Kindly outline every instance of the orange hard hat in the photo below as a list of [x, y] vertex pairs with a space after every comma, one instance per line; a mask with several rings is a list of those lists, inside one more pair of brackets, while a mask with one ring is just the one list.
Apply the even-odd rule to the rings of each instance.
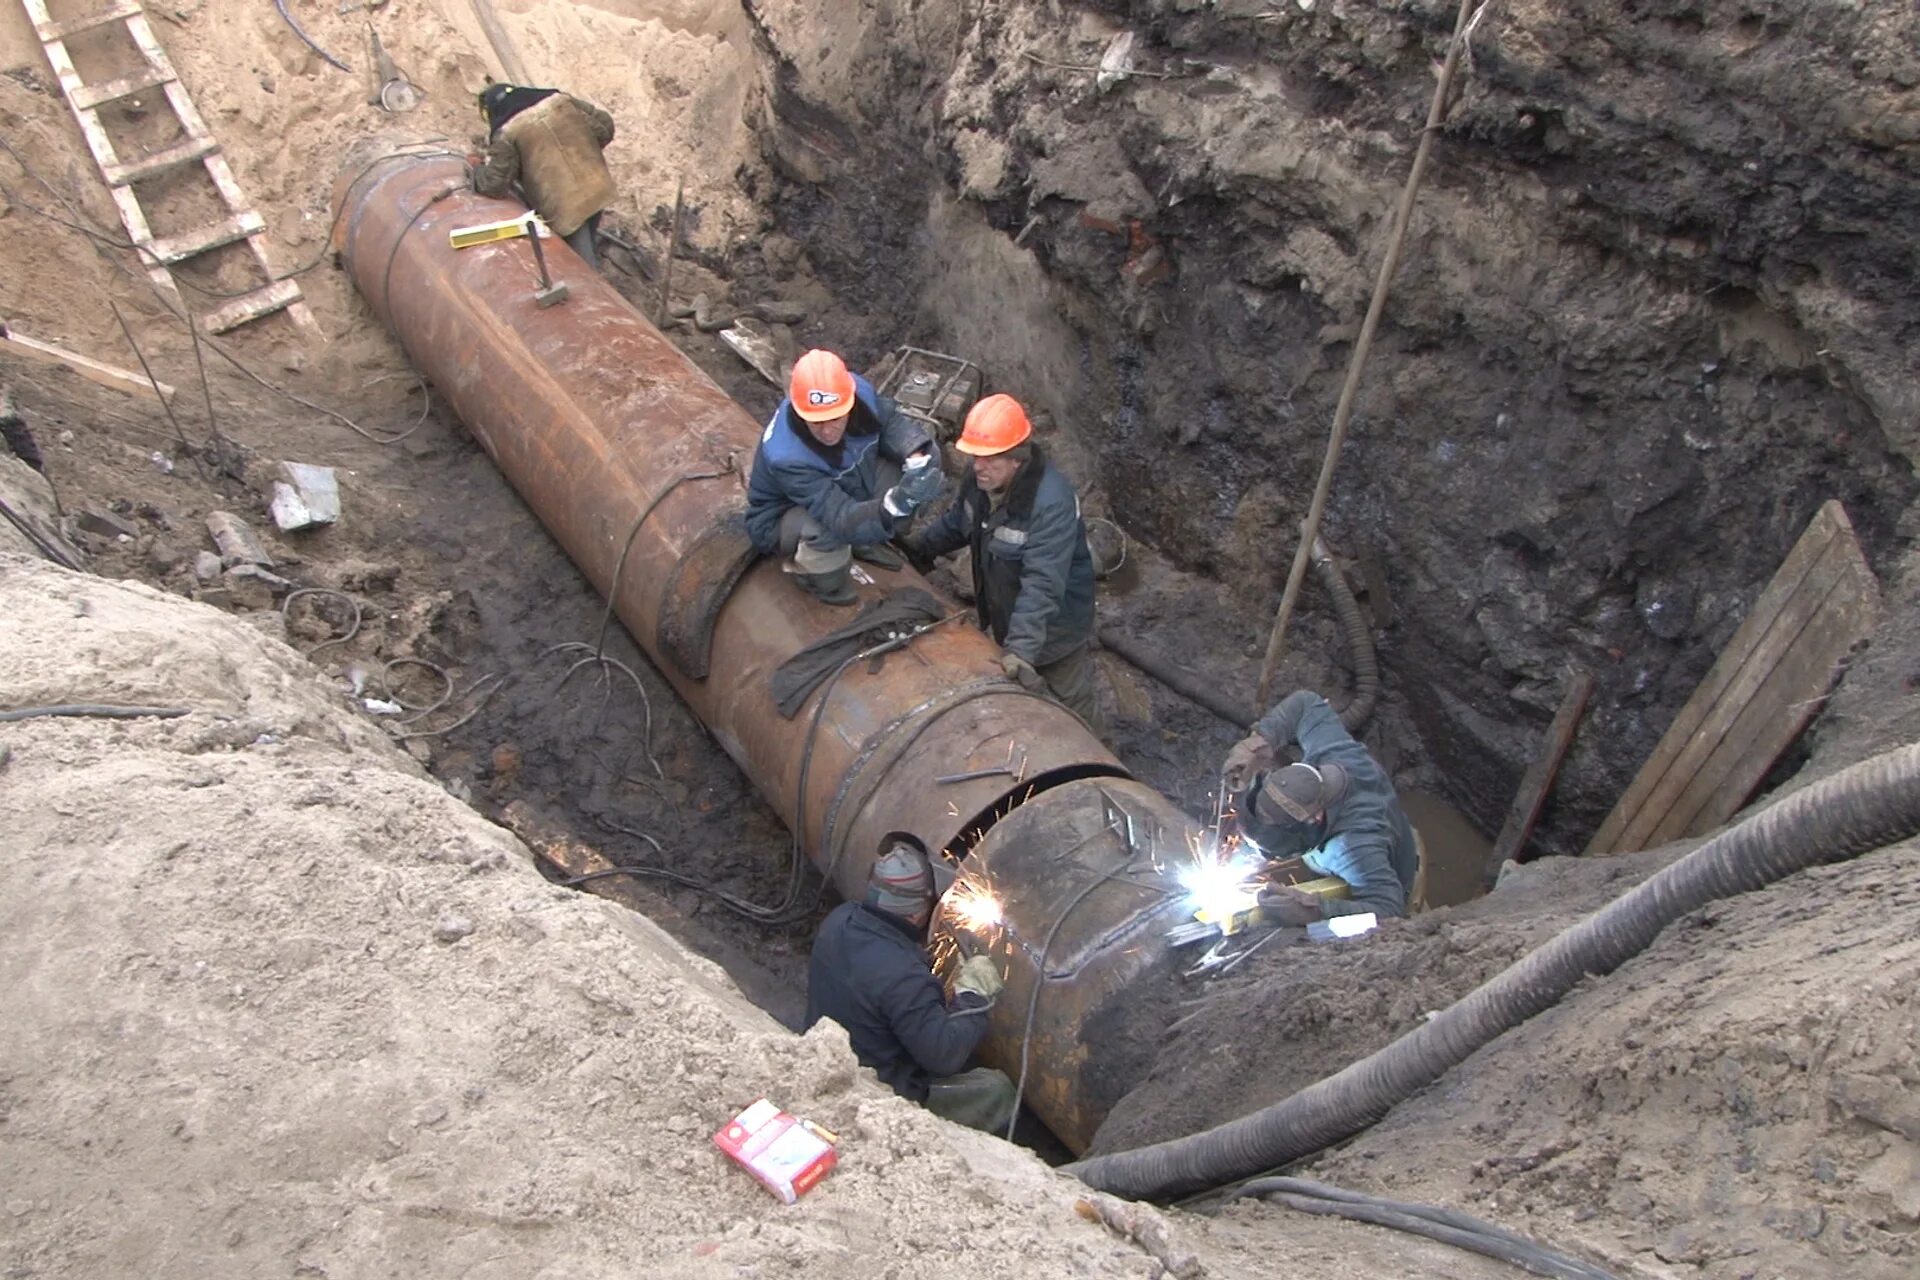
[[850, 412], [854, 405], [856, 390], [853, 376], [841, 357], [829, 351], [817, 349], [808, 351], [795, 362], [790, 376], [789, 397], [797, 415], [808, 422], [820, 422], [840, 417]]
[[1032, 430], [1027, 414], [1018, 401], [1003, 392], [981, 399], [967, 415], [962, 433], [955, 446], [959, 451], [976, 457], [993, 456], [1014, 448], [1028, 439]]

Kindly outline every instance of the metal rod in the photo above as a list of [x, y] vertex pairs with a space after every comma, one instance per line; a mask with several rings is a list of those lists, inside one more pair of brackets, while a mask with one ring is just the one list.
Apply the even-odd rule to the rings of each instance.
[[680, 235], [684, 201], [684, 178], [676, 181], [675, 204], [665, 252], [661, 287], [653, 318], [655, 329], [664, 328], [667, 310], [670, 305], [674, 260]]
[[1411, 169], [1399, 203], [1371, 301], [1349, 363], [1323, 463], [1265, 653], [1255, 696], [1256, 707], [1263, 711], [1269, 703], [1275, 673], [1284, 652], [1286, 632], [1299, 595], [1351, 417], [1358, 386], [1400, 260], [1416, 198], [1424, 176], [1433, 141], [1442, 126], [1449, 91], [1466, 42], [1464, 37], [1474, 0], [1461, 0], [1454, 34], [1438, 80]]

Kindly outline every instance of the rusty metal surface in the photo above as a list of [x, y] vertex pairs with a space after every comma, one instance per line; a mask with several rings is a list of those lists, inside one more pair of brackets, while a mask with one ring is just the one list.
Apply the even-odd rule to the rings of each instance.
[[[1006, 1022], [1023, 1000], [1060, 901], [1124, 850], [1095, 833], [1070, 857], [1061, 850], [1106, 821], [1111, 797], [1122, 797], [1141, 823], [1169, 832], [1187, 821], [1162, 798], [1135, 783], [1080, 720], [1052, 701], [1026, 693], [1000, 674], [997, 647], [970, 624], [970, 610], [882, 658], [877, 672], [862, 660], [814, 693], [792, 721], [777, 714], [768, 681], [779, 664], [852, 618], [799, 592], [771, 560], [744, 568], [728, 534], [744, 504], [744, 477], [761, 428], [561, 241], [545, 246], [552, 276], [571, 288], [565, 303], [541, 309], [531, 247], [522, 239], [451, 250], [449, 230], [513, 216], [519, 206], [474, 195], [457, 160], [393, 160], [341, 185], [340, 250], [357, 287], [584, 574], [604, 595], [613, 585], [617, 615], [689, 706], [797, 834], [812, 859], [846, 896], [859, 896], [882, 838], [906, 830], [934, 851], [968, 852], [1009, 884], [1019, 883], [1009, 954], [1021, 958], [996, 1018], [991, 1052], [1003, 1065], [1018, 1052]], [[1084, 1033], [1088, 1018], [1112, 1016], [1117, 993], [1149, 971], [1147, 939], [1166, 899], [1146, 890], [1146, 870], [1090, 892], [1046, 950], [1047, 981], [1032, 1046], [1029, 1092], [1037, 1112], [1078, 1150], [1109, 1103]], [[1025, 778], [989, 777], [943, 786], [935, 778], [1004, 762], [1010, 742], [1026, 757]], [[913, 572], [875, 570], [862, 598], [925, 582]]]
[[[1165, 932], [1190, 915], [1191, 906], [1174, 878], [1199, 828], [1156, 791], [1131, 780], [1105, 778], [1071, 782], [1036, 795], [991, 827], [968, 859], [968, 876], [982, 879], [1001, 901], [1004, 923], [962, 943], [962, 949], [1006, 958], [1006, 988], [993, 1010], [982, 1057], [1018, 1080], [1026, 1048], [1026, 1100], [1072, 1150], [1083, 1151], [1108, 1110], [1150, 1068], [1177, 980], [1175, 956], [1164, 943]], [[955, 933], [954, 921], [945, 912], [935, 915], [935, 933]]]

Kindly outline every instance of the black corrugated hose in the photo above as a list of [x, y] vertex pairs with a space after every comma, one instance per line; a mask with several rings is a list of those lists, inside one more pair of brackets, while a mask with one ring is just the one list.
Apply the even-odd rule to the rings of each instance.
[[1313, 562], [1323, 587], [1331, 600], [1337, 620], [1345, 637], [1354, 672], [1353, 694], [1338, 713], [1344, 726], [1355, 736], [1370, 719], [1378, 699], [1380, 675], [1371, 629], [1341, 571], [1321, 545], [1316, 543]]
[[1586, 976], [1607, 974], [1647, 947], [1666, 925], [1708, 903], [1759, 888], [1806, 867], [1845, 860], [1920, 832], [1920, 743], [1884, 753], [1800, 790], [1716, 837], [1499, 974], [1433, 1019], [1374, 1054], [1265, 1109], [1186, 1138], [1084, 1160], [1066, 1168], [1097, 1189], [1138, 1198], [1163, 1197], [1210, 1188], [1289, 1164], [1362, 1130], [1498, 1036], [1552, 1005]]

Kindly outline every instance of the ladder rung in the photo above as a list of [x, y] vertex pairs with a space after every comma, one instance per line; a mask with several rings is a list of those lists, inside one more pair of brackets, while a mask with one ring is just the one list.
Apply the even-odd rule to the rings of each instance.
[[168, 69], [150, 68], [145, 71], [101, 84], [79, 86], [68, 95], [77, 110], [89, 110], [108, 102], [131, 96], [144, 90], [170, 83], [176, 78]]
[[203, 137], [189, 137], [174, 145], [137, 160], [122, 163], [108, 168], [103, 175], [110, 186], [121, 187], [202, 158], [218, 150], [220, 145], [211, 136]]
[[36, 32], [42, 43], [64, 39], [74, 34], [140, 14], [143, 6], [135, 0], [122, 0], [110, 7], [81, 17], [43, 24], [36, 24]]
[[284, 279], [270, 284], [234, 300], [202, 316], [202, 325], [207, 332], [215, 334], [222, 333], [265, 315], [289, 306], [302, 298], [297, 282], [291, 279]]
[[265, 231], [264, 221], [257, 212], [248, 211], [203, 228], [169, 237], [156, 239], [144, 248], [154, 258], [163, 263], [171, 264]]

